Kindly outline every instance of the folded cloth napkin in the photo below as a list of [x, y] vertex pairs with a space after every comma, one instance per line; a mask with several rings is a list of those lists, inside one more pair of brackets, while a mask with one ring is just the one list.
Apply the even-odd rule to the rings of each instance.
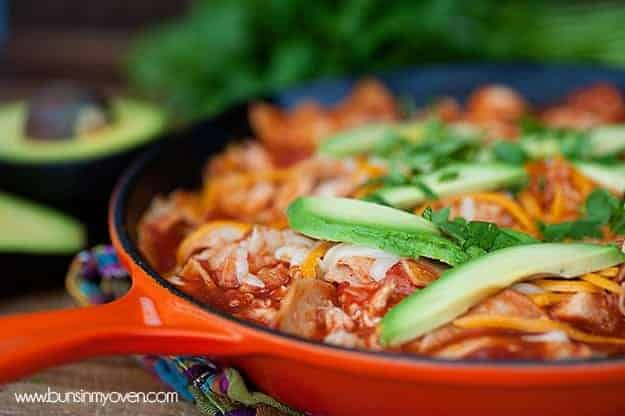
[[[194, 356], [140, 356], [143, 365], [184, 398], [194, 402], [202, 414], [213, 416], [265, 416], [304, 415], [262, 393], [250, 391], [240, 373], [235, 369], [221, 367], [204, 357]], [[67, 291], [81, 305], [99, 304], [109, 302], [124, 294], [130, 288], [130, 279], [127, 273], [119, 263], [115, 252], [111, 246], [99, 246], [79, 253], [72, 262], [66, 280]]]

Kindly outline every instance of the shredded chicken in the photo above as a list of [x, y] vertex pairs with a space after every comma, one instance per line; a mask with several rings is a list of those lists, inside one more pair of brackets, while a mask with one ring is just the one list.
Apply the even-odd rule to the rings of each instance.
[[395, 120], [399, 117], [398, 107], [393, 97], [387, 89], [375, 80], [365, 80], [356, 85], [350, 96], [332, 109], [325, 109], [315, 103], [307, 102], [298, 105], [291, 112], [285, 111], [268, 104], [259, 103], [252, 106], [250, 112], [251, 123], [258, 137], [273, 154], [279, 160], [287, 163], [305, 158], [311, 154], [320, 141], [332, 133], [339, 130], [373, 121], [388, 121]]
[[548, 108], [541, 115], [541, 120], [550, 126], [563, 128], [584, 129], [592, 128], [601, 124], [622, 122], [625, 118], [625, 101], [619, 91], [612, 85], [605, 83], [600, 83], [595, 85], [577, 90], [568, 96], [562, 104]]
[[601, 292], [595, 293], [579, 292], [554, 307], [550, 312], [553, 317], [563, 321], [572, 323], [579, 327], [595, 333], [606, 334], [612, 334], [620, 328], [625, 326], [625, 317], [618, 309], [618, 301], [617, 297], [611, 294]]
[[[348, 348], [389, 349], [380, 343], [380, 325], [387, 312], [410, 295], [434, 283], [449, 267], [423, 258], [404, 258], [378, 249], [333, 241], [318, 241], [289, 230], [284, 211], [298, 197], [308, 195], [362, 197], [386, 181], [370, 181], [394, 169], [383, 156], [332, 159], [313, 154], [318, 145], [335, 132], [374, 121], [398, 121], [400, 108], [388, 90], [375, 81], [367, 80], [357, 85], [349, 96], [331, 108], [307, 101], [287, 111], [261, 102], [250, 107], [251, 123], [259, 142], [247, 141], [232, 145], [206, 163], [201, 193], [177, 191], [154, 200], [139, 224], [139, 247], [150, 263], [176, 285], [205, 303], [239, 317], [298, 336]], [[563, 359], [608, 356], [623, 353], [619, 338], [625, 338], [625, 265], [582, 276], [576, 281], [557, 281], [560, 289], [543, 285], [544, 281], [520, 282], [479, 302], [455, 321], [433, 330], [396, 348], [401, 351], [452, 359]], [[432, 201], [416, 210], [450, 208], [451, 217], [490, 222], [541, 237], [540, 223], [557, 223], [581, 219], [586, 198], [598, 185], [577, 171], [572, 163], [560, 157], [526, 163], [529, 182], [519, 193], [498, 189], [455, 195]], [[465, 125], [485, 133], [485, 140], [517, 140], [523, 116], [536, 116], [549, 126], [583, 129], [625, 121], [625, 102], [618, 89], [608, 84], [598, 84], [574, 92], [561, 103], [536, 113], [519, 93], [502, 85], [486, 85], [474, 90], [463, 107], [455, 98], [445, 97], [413, 115], [418, 120], [435, 117], [444, 122]], [[606, 231], [602, 241], [623, 244], [622, 237]], [[472, 327], [465, 321], [475, 317]]]
[[142, 252], [157, 271], [163, 273], [169, 272], [176, 264], [176, 252], [179, 244], [195, 227], [201, 223], [201, 211], [199, 199], [194, 194], [178, 191], [165, 198], [159, 197], [154, 200], [143, 217], [138, 227], [139, 247]]

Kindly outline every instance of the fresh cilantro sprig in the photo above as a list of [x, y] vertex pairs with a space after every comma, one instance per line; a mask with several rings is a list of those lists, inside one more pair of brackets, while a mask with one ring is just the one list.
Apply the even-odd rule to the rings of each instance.
[[371, 152], [372, 156], [385, 160], [389, 170], [386, 176], [377, 179], [376, 183], [385, 186], [397, 186], [410, 184], [421, 188], [427, 195], [433, 194], [426, 186], [414, 178], [420, 174], [429, 173], [455, 162], [465, 162], [474, 160], [480, 146], [480, 141], [465, 134], [459, 134], [451, 128], [438, 120], [433, 119], [424, 124], [423, 139], [416, 142], [402, 137], [398, 135], [385, 140]]
[[522, 164], [532, 159], [561, 155], [570, 160], [585, 160], [590, 158], [589, 148], [590, 140], [588, 133], [569, 129], [553, 128], [542, 125], [532, 119], [526, 119], [520, 122], [521, 132], [519, 140], [515, 142], [504, 140], [496, 141], [491, 148], [494, 158], [503, 162], [515, 164]]
[[618, 199], [604, 189], [598, 188], [593, 191], [586, 199], [584, 209], [585, 214], [583, 218], [573, 221], [564, 222], [556, 224], [540, 224], [540, 226], [543, 236], [546, 241], [561, 241], [567, 239], [578, 240], [585, 238], [601, 238], [603, 234], [602, 227], [608, 226], [614, 234], [620, 235], [625, 233], [625, 199]]
[[493, 148], [493, 153], [496, 159], [499, 161], [506, 163], [521, 165], [530, 159], [529, 155], [527, 153], [520, 143], [511, 142], [507, 141], [499, 141], [494, 143]]
[[516, 245], [536, 243], [538, 241], [529, 235], [515, 230], [500, 227], [493, 223], [482, 221], [468, 221], [461, 217], [457, 217], [452, 220], [449, 219], [450, 210], [449, 206], [438, 211], [433, 211], [429, 206], [421, 216], [437, 225], [443, 234], [459, 245], [472, 259], [496, 250]]

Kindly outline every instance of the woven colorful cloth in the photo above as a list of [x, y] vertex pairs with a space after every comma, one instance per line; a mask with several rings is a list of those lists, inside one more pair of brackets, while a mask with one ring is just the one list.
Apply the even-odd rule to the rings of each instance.
[[[302, 415], [263, 393], [249, 391], [240, 373], [232, 368], [223, 368], [203, 357], [175, 356], [143, 356], [139, 359], [144, 366], [159, 377], [168, 386], [179, 393], [181, 397], [194, 402], [201, 414], [215, 416], [266, 416]], [[130, 287], [130, 279], [127, 273], [119, 263], [115, 252], [111, 246], [99, 246], [79, 253], [72, 262], [66, 280], [67, 291], [81, 305], [99, 304], [109, 302], [123, 295]]]

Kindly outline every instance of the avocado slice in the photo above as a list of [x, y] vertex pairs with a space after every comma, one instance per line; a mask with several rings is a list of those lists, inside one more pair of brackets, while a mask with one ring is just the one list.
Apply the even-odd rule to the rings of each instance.
[[625, 125], [613, 125], [609, 126], [604, 126], [594, 129], [589, 132], [589, 139], [591, 144], [590, 151], [592, 157], [602, 157], [609, 156], [625, 152]]
[[[401, 139], [414, 144], [420, 143], [427, 138], [427, 131], [428, 121], [416, 120], [393, 123], [373, 123], [339, 132], [325, 139], [319, 146], [317, 152], [321, 155], [337, 158], [341, 158], [358, 155], [368, 154], [388, 143]], [[468, 124], [456, 123], [445, 126], [453, 133], [465, 139], [478, 140], [481, 132]]]
[[317, 152], [322, 155], [338, 158], [367, 153], [387, 142], [391, 142], [401, 137], [398, 131], [393, 124], [387, 123], [373, 123], [340, 132], [328, 138], [322, 142], [318, 148]]
[[[625, 152], [625, 125], [613, 125], [598, 127], [588, 131], [588, 145], [585, 156], [589, 158], [601, 158], [616, 155]], [[532, 136], [524, 136], [519, 142], [524, 151], [533, 159], [547, 158], [556, 156], [562, 153], [563, 139], [554, 137]]]
[[328, 197], [300, 197], [287, 208], [288, 224], [295, 230], [305, 235], [319, 239], [344, 242], [377, 248], [400, 256], [416, 258], [422, 256], [439, 260], [452, 265], [459, 264], [467, 260], [468, 256], [456, 244], [441, 236], [437, 226], [421, 217], [397, 209], [355, 199]]
[[517, 282], [530, 278], [535, 275], [553, 274], [566, 278], [570, 278], [625, 262], [625, 255], [617, 246], [576, 243], [572, 244], [556, 243], [539, 243], [505, 248], [480, 257], [449, 270], [427, 287], [414, 293], [387, 312], [381, 323], [380, 342], [387, 346], [396, 346], [415, 338], [450, 322], [487, 297]]
[[573, 164], [580, 172], [604, 188], [621, 193], [625, 193], [625, 164], [609, 165], [587, 162], [577, 162]]
[[71, 218], [51, 209], [5, 193], [0, 193], [0, 253], [47, 254], [61, 255], [66, 254], [74, 254], [85, 246], [85, 231], [83, 226]]
[[[463, 193], [488, 191], [514, 185], [523, 184], [528, 179], [525, 170], [520, 166], [497, 163], [484, 163], [480, 164], [453, 164], [431, 173], [417, 176], [416, 180], [424, 185], [438, 197], [443, 198]], [[424, 190], [417, 186], [399, 186], [395, 187], [386, 187], [377, 191], [375, 195], [381, 198], [386, 203], [392, 206], [405, 209], [413, 207], [430, 199]]]
[[117, 153], [137, 147], [156, 137], [164, 127], [165, 117], [159, 109], [149, 104], [140, 101], [124, 98], [115, 98], [111, 102], [112, 123], [101, 128], [73, 138], [49, 140], [33, 140], [26, 135], [24, 130], [27, 108], [27, 104], [22, 102], [5, 105], [0, 111], [0, 129], [3, 133], [0, 139], [0, 160], [24, 164], [34, 164], [56, 162], [77, 161], [106, 156]]

